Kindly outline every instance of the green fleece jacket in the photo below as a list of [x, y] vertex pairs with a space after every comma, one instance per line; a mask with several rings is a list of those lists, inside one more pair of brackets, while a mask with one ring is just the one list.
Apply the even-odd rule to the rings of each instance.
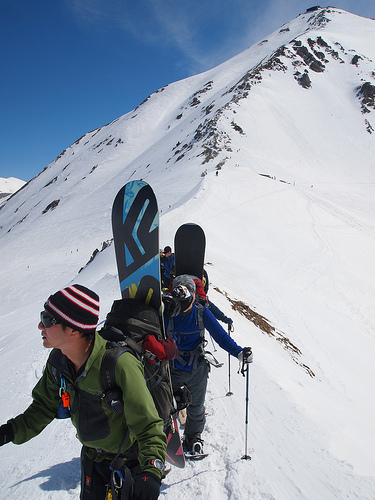
[[107, 458], [111, 459], [118, 452], [129, 428], [130, 434], [129, 438], [122, 448], [123, 452], [129, 449], [137, 440], [139, 451], [138, 459], [143, 470], [151, 472], [161, 477], [162, 472], [147, 464], [149, 460], [157, 458], [165, 462], [166, 450], [166, 437], [163, 431], [163, 422], [158, 415], [151, 395], [146, 385], [143, 372], [143, 366], [132, 353], [125, 352], [117, 360], [115, 370], [116, 385], [123, 391], [124, 413], [120, 415], [110, 411], [102, 400], [103, 392], [100, 380], [100, 369], [103, 356], [106, 350], [106, 341], [96, 332], [93, 350], [88, 359], [84, 371], [77, 377], [72, 375], [71, 363], [58, 349], [54, 349], [49, 356], [46, 367], [42, 377], [32, 391], [33, 401], [24, 413], [8, 421], [12, 426], [14, 433], [14, 444], [21, 444], [36, 436], [56, 417], [61, 399], [59, 395], [60, 381], [59, 372], [65, 377], [67, 388], [70, 398], [70, 414], [72, 422], [76, 429], [78, 438], [88, 449], [86, 452], [89, 457], [97, 461]]

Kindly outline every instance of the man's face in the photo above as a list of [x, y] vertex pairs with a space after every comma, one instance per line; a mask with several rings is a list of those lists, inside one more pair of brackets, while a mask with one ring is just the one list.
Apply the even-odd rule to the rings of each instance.
[[170, 251], [168, 252], [167, 252], [164, 254], [166, 258], [169, 258], [171, 256], [172, 252]]
[[[66, 328], [64, 331], [63, 325], [59, 323], [46, 327], [41, 320], [38, 327], [41, 332], [43, 342], [43, 346], [47, 348], [58, 348], [62, 350], [68, 341], [70, 336], [69, 333], [70, 328]], [[52, 318], [52, 317], [47, 311], [43, 311], [43, 315]]]

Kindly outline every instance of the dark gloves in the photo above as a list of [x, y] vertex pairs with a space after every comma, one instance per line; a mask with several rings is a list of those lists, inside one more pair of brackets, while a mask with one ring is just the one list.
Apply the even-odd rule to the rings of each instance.
[[149, 472], [143, 472], [142, 474], [133, 476], [135, 482], [133, 488], [133, 493], [132, 500], [155, 500], [159, 497], [161, 481], [158, 477], [153, 474]]
[[240, 371], [243, 376], [245, 376], [246, 371], [248, 376], [249, 364], [253, 362], [253, 355], [251, 347], [244, 347], [242, 351], [237, 356], [240, 363], [240, 365], [238, 373], [240, 373]]
[[242, 363], [252, 363], [253, 361], [253, 355], [252, 350], [250, 347], [246, 347], [238, 354], [238, 358], [241, 364]]
[[221, 317], [221, 321], [226, 324], [230, 327], [233, 325], [233, 320], [229, 317], [225, 316], [224, 315], [222, 319]]
[[8, 423], [1, 426], [0, 427], [0, 446], [1, 446], [8, 443], [14, 439], [14, 433], [11, 424]]

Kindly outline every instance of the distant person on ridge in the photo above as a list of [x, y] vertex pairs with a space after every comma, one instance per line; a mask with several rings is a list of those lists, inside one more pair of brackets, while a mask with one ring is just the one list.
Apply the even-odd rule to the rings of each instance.
[[166, 246], [164, 249], [164, 258], [165, 256], [164, 265], [164, 278], [163, 287], [165, 288], [169, 288], [172, 279], [174, 274], [175, 264], [175, 259], [170, 246]]
[[125, 352], [118, 357], [115, 367], [116, 384], [121, 388], [124, 406], [122, 413], [114, 413], [105, 404], [101, 382], [100, 369], [107, 342], [96, 331], [99, 314], [99, 298], [96, 293], [81, 285], [73, 285], [51, 295], [45, 304], [38, 327], [41, 332], [44, 347], [53, 349], [49, 356], [43, 375], [32, 391], [33, 402], [24, 412], [0, 427], [0, 446], [10, 442], [21, 444], [36, 436], [56, 417], [65, 418], [70, 417], [77, 430], [77, 436], [83, 445], [81, 456], [81, 500], [107, 500], [112, 471], [110, 467], [116, 457], [115, 471], [119, 467], [126, 478], [126, 484], [133, 482], [133, 500], [156, 500], [159, 496], [166, 454], [166, 436], [163, 431], [163, 422], [157, 412], [153, 399], [146, 385], [141, 362], [131, 352]]
[[203, 441], [201, 437], [205, 424], [205, 409], [204, 405], [210, 366], [204, 356], [204, 334], [206, 328], [215, 341], [226, 351], [243, 362], [248, 363], [252, 362], [251, 348], [242, 348], [231, 338], [218, 322], [210, 310], [195, 301], [196, 293], [196, 286], [192, 277], [188, 275], [180, 275], [173, 280], [172, 296], [178, 299], [181, 311], [178, 315], [165, 318], [165, 329], [168, 337], [175, 337], [178, 349], [178, 357], [171, 362], [172, 387], [176, 388], [186, 385], [192, 395], [192, 402], [187, 408], [187, 417], [184, 435], [183, 447], [186, 454], [197, 455], [203, 454]]

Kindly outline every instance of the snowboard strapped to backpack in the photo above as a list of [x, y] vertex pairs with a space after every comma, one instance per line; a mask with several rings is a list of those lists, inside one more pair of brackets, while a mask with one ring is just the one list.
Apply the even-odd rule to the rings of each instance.
[[170, 350], [165, 359], [169, 359], [177, 354], [175, 344], [163, 338], [158, 312], [155, 309], [133, 299], [123, 299], [114, 301], [111, 310], [108, 314], [103, 328], [98, 333], [107, 341], [107, 349], [102, 360], [100, 376], [104, 394], [104, 400], [110, 410], [116, 413], [123, 413], [122, 390], [117, 386], [115, 376], [115, 367], [118, 357], [125, 352], [130, 352], [134, 355], [143, 363], [146, 382], [152, 396], [159, 415], [163, 420], [165, 429], [171, 424], [171, 417], [182, 408], [175, 408], [174, 399], [170, 378], [168, 361], [160, 359], [155, 353], [145, 349], [142, 345], [146, 341], [147, 345], [156, 345], [163, 352]]

